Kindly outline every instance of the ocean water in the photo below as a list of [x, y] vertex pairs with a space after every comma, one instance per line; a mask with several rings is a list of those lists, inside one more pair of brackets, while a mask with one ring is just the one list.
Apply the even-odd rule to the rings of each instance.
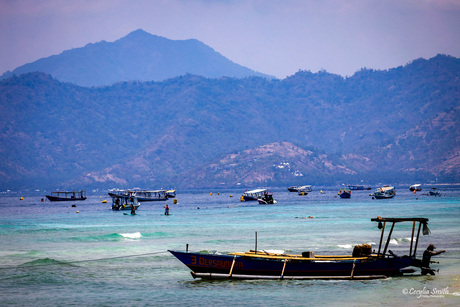
[[[337, 195], [339, 188], [324, 187], [321, 194], [318, 187], [306, 196], [299, 196], [284, 189], [274, 189], [274, 198], [279, 202], [275, 205], [260, 205], [255, 202], [240, 202], [239, 197], [245, 190], [177, 191], [178, 205], [168, 200], [171, 216], [165, 216], [163, 207], [166, 202], [142, 203], [135, 217], [110, 210], [111, 200], [105, 192], [93, 193], [83, 202], [42, 202], [45, 193], [0, 193], [0, 306], [171, 306], [179, 304], [186, 306], [210, 305], [293, 306], [334, 306], [395, 305], [416, 306], [429, 303], [450, 306], [460, 306], [460, 188], [446, 186], [441, 197], [423, 195], [429, 189], [414, 194], [405, 187], [398, 188], [396, 198], [387, 200], [374, 200], [369, 195], [370, 191], [352, 191], [351, 199], [340, 199]], [[387, 217], [429, 217], [430, 236], [421, 236], [417, 253], [419, 258], [429, 243], [435, 244], [438, 250], [444, 249], [448, 252], [432, 258], [440, 263], [431, 266], [439, 271], [436, 276], [414, 276], [362, 281], [331, 281], [317, 280], [299, 281], [247, 280], [205, 281], [192, 278], [188, 268], [167, 252], [168, 249], [185, 250], [187, 243], [190, 251], [207, 251], [230, 252], [254, 249], [256, 231], [258, 250], [283, 250], [294, 254], [312, 250], [317, 254], [351, 254], [354, 244], [370, 243], [377, 249], [380, 233], [376, 223], [369, 220], [378, 216]], [[396, 228], [389, 248], [397, 254], [402, 254], [410, 248], [411, 224]]]

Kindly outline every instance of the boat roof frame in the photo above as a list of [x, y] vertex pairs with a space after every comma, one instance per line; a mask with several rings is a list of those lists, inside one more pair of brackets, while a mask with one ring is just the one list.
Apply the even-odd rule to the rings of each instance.
[[[407, 222], [412, 222], [413, 226], [412, 227], [411, 243], [410, 244], [409, 257], [416, 258], [416, 253], [419, 240], [420, 233], [422, 224], [424, 228], [423, 231], [423, 235], [430, 233], [427, 226], [429, 219], [427, 218], [414, 217], [412, 218], [383, 218], [379, 216], [376, 218], [372, 218], [371, 221], [375, 222], [379, 222], [379, 229], [382, 228], [381, 234], [377, 256], [384, 258], [386, 254], [393, 230], [396, 223]], [[383, 239], [387, 221], [388, 223], [392, 223], [392, 225], [389, 233], [382, 253], [380, 253], [382, 249]], [[417, 221], [419, 225], [415, 239], [415, 230]]]

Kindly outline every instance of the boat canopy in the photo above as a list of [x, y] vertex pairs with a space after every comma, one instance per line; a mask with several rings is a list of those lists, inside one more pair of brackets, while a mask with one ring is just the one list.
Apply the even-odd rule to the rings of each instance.
[[[431, 234], [427, 224], [429, 219], [427, 218], [383, 218], [379, 216], [376, 218], [372, 218], [371, 221], [379, 223], [377, 228], [381, 229], [381, 235], [379, 245], [379, 249], [377, 255], [380, 257], [385, 257], [395, 224], [402, 222], [413, 222], [412, 229], [409, 256], [415, 259], [416, 255], [417, 246], [419, 241], [420, 232], [423, 225], [422, 235], [426, 235]], [[392, 224], [385, 245], [383, 246], [383, 239], [387, 222]], [[416, 230], [416, 225], [417, 221], [419, 224], [417, 232]], [[383, 252], [381, 254], [382, 248], [383, 248]]]
[[267, 191], [267, 189], [254, 189], [256, 190], [247, 191], [243, 194], [257, 194]]

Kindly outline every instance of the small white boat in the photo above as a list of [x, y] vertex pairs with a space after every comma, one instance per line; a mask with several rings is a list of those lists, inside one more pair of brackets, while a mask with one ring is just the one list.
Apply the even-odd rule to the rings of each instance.
[[393, 198], [395, 195], [395, 188], [390, 186], [383, 186], [385, 187], [377, 188], [374, 192], [374, 194], [373, 194], [376, 199], [382, 199]]
[[420, 191], [422, 190], [421, 185], [422, 184], [415, 184], [410, 186], [410, 191]]

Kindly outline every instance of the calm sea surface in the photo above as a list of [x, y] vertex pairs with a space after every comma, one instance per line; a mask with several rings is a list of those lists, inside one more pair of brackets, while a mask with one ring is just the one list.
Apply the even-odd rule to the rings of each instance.
[[[405, 187], [399, 187], [395, 199], [375, 200], [369, 196], [370, 191], [353, 191], [351, 199], [340, 199], [337, 195], [339, 188], [316, 188], [305, 197], [278, 188], [273, 191], [278, 204], [265, 206], [252, 202], [241, 203], [238, 198], [245, 190], [177, 191], [178, 205], [168, 200], [171, 216], [165, 216], [163, 207], [166, 202], [154, 202], [142, 203], [135, 217], [110, 210], [111, 201], [106, 192], [92, 193], [85, 202], [41, 202], [46, 193], [0, 193], [0, 305], [42, 306], [165, 306], [181, 304], [186, 306], [207, 305], [296, 306], [334, 306], [395, 305], [416, 306], [433, 303], [442, 306], [460, 306], [460, 189], [456, 187], [442, 187], [442, 197], [427, 196], [428, 187], [415, 195]], [[187, 243], [191, 251], [211, 251], [228, 252], [254, 250], [256, 231], [258, 236], [258, 248], [266, 250], [282, 250], [294, 253], [313, 251], [317, 254], [351, 254], [354, 244], [370, 243], [377, 249], [380, 231], [370, 219], [378, 216], [387, 217], [429, 217], [430, 236], [421, 236], [417, 253], [419, 257], [430, 242], [447, 252], [432, 259], [441, 263], [431, 265], [440, 272], [435, 276], [414, 276], [365, 281], [260, 281], [208, 281], [194, 280], [187, 268], [169, 253], [168, 249], [184, 250]], [[411, 229], [409, 224], [394, 231], [390, 247], [397, 255], [409, 250]]]

